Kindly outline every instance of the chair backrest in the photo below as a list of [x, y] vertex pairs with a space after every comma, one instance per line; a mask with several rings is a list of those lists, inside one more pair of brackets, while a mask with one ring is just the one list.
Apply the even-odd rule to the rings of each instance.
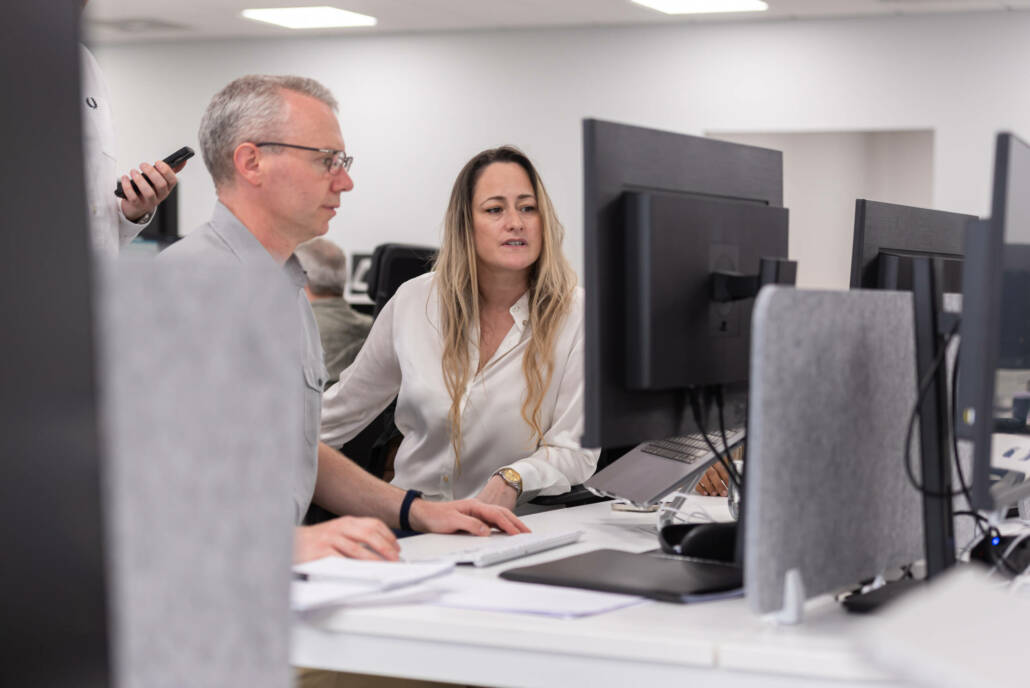
[[430, 271], [439, 249], [433, 247], [392, 243], [379, 245], [375, 248], [367, 278], [368, 294], [375, 304], [373, 316], [375, 318], [402, 283]]

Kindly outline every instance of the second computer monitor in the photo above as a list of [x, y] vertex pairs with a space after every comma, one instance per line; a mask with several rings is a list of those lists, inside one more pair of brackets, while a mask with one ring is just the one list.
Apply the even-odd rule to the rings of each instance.
[[895, 204], [860, 199], [856, 200], [851, 279], [851, 288], [912, 290], [912, 258], [918, 256], [933, 256], [942, 268], [943, 291], [947, 293], [961, 293], [963, 243], [966, 225], [974, 216]]

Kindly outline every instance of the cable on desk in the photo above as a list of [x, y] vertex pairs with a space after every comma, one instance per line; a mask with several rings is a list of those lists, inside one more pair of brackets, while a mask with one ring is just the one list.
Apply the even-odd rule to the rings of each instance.
[[717, 522], [715, 517], [707, 510], [703, 504], [694, 504], [692, 509], [684, 515], [683, 505], [689, 501], [690, 493], [679, 491], [674, 491], [660, 505], [657, 514], [656, 525], [659, 531], [663, 526], [675, 521], [692, 522], [695, 516], [700, 517], [702, 523], [712, 523]]

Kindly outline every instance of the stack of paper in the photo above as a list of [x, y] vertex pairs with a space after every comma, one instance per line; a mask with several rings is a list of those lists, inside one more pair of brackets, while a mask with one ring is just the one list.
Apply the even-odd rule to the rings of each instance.
[[351, 604], [374, 600], [380, 603], [422, 601], [434, 595], [433, 591], [416, 587], [418, 583], [450, 573], [454, 565], [449, 562], [418, 564], [367, 561], [334, 557], [325, 558], [294, 566], [294, 572], [306, 576], [306, 581], [294, 581], [291, 587], [291, 605], [295, 610], [304, 611], [329, 605], [345, 603]]

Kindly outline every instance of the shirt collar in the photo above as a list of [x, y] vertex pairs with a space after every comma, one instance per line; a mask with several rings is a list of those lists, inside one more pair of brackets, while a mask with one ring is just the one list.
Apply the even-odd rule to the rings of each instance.
[[520, 333], [524, 331], [527, 326], [528, 328], [530, 314], [529, 303], [529, 291], [527, 290], [519, 299], [517, 302], [510, 307], [509, 311], [513, 318], [515, 326]]
[[[241, 262], [245, 265], [266, 266], [271, 265], [279, 267], [274, 258], [241, 221], [221, 202], [217, 200], [210, 224], [213, 231], [221, 237]], [[306, 284], [306, 275], [295, 255], [291, 255], [282, 267], [291, 281], [300, 289]]]

